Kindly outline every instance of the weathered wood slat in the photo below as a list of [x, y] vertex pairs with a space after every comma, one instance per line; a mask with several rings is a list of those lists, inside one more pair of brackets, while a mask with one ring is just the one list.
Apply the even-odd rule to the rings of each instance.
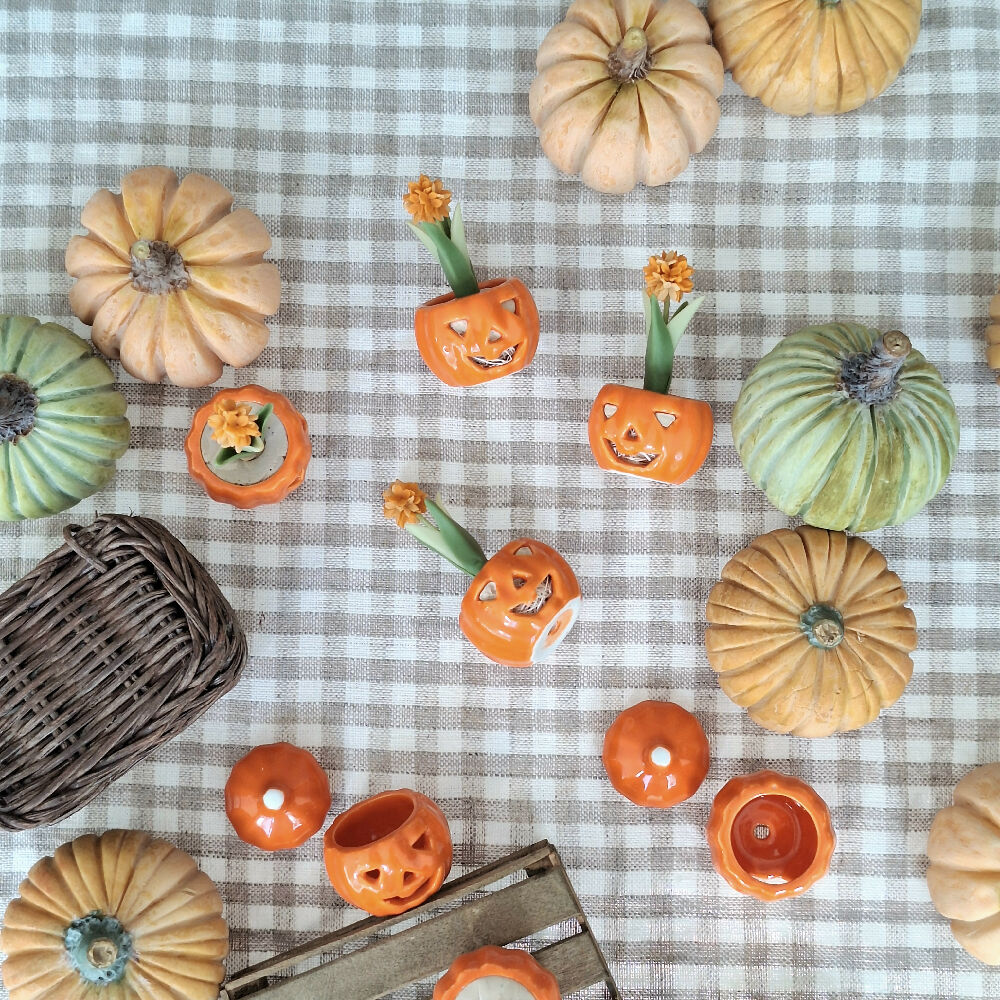
[[608, 987], [612, 1000], [617, 1000], [618, 995], [603, 957], [594, 940], [589, 934], [582, 932], [533, 953], [536, 960], [556, 976], [562, 996], [568, 996], [598, 982], [604, 981]]

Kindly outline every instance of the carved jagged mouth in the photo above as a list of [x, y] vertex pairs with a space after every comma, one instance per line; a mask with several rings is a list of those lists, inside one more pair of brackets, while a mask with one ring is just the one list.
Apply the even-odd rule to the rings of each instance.
[[619, 451], [614, 442], [609, 439], [605, 439], [608, 446], [615, 458], [622, 462], [629, 464], [643, 467], [648, 465], [658, 457], [658, 453], [650, 452], [641, 452], [634, 455], [625, 454]]
[[481, 356], [470, 355], [471, 360], [480, 367], [487, 368], [491, 368], [503, 366], [509, 364], [514, 358], [517, 349], [517, 345], [512, 345], [506, 349], [495, 359], [487, 359]]
[[519, 604], [513, 607], [512, 611], [516, 614], [524, 616], [532, 616], [537, 614], [544, 606], [552, 595], [553, 591], [551, 576], [547, 575], [536, 587], [535, 597], [532, 602]]

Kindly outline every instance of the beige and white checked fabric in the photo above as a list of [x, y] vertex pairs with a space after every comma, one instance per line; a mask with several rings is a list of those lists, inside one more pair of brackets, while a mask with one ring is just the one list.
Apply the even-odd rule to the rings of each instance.
[[[458, 873], [544, 837], [559, 846], [626, 998], [996, 998], [1000, 976], [962, 953], [931, 906], [924, 883], [926, 830], [958, 778], [974, 765], [1000, 759], [1000, 392], [984, 362], [982, 333], [999, 272], [1000, 60], [999, 0], [926, 0], [922, 36], [902, 76], [878, 102], [837, 119], [791, 120], [768, 112], [727, 80], [718, 135], [670, 186], [605, 197], [555, 173], [541, 154], [526, 108], [535, 48], [566, 8], [562, 0], [189, 0], [0, 0], [0, 311], [29, 313], [86, 331], [70, 314], [62, 254], [88, 195], [139, 165], [160, 164], [214, 175], [267, 222], [285, 287], [270, 346], [253, 367], [223, 376], [227, 387], [254, 381], [289, 394], [308, 417], [315, 451], [306, 485], [281, 505], [242, 513], [210, 501], [188, 476], [181, 445], [193, 411], [210, 393], [123, 380], [135, 435], [111, 489], [50, 520], [0, 526], [0, 577], [6, 586], [58, 544], [63, 526], [109, 509], [163, 520], [210, 569], [244, 622], [252, 653], [242, 682], [209, 715], [58, 827], [0, 837], [0, 906], [36, 858], [78, 833], [128, 825], [166, 836], [196, 856], [225, 896], [234, 970], [358, 918], [327, 885], [319, 840], [272, 857], [242, 844], [226, 823], [220, 793], [230, 766], [252, 744], [285, 739], [312, 749], [333, 777], [334, 811], [386, 787], [413, 786], [437, 799], [452, 823]], [[838, 317], [902, 329], [941, 369], [959, 407], [962, 447], [943, 493], [909, 524], [870, 535], [908, 586], [921, 634], [913, 681], [902, 700], [864, 731], [815, 742], [766, 734], [721, 695], [703, 650], [703, 603], [724, 562], [758, 533], [788, 523], [746, 479], [733, 449], [728, 418], [742, 379], [765, 350], [806, 322]], [[484, 661], [458, 633], [457, 613], [466, 578], [382, 518], [379, 491], [396, 476], [422, 481], [493, 551], [519, 532], [553, 543], [576, 570], [585, 596], [580, 622], [551, 664], [519, 672]], [[711, 402], [718, 429], [705, 469], [680, 488], [603, 474], [589, 456], [584, 424], [591, 401], [604, 381], [642, 381], [642, 266], [649, 252], [675, 248], [690, 255], [705, 303], [678, 353], [675, 391]], [[478, 274], [523, 278], [542, 313], [541, 348], [527, 372], [470, 391], [445, 388], [420, 363], [411, 330], [415, 306], [443, 290], [441, 271], [405, 227], [400, 195], [420, 171], [443, 177], [462, 205]], [[728, 778], [767, 765], [809, 780], [831, 806], [839, 839], [831, 873], [802, 899], [768, 906], [734, 894], [712, 871], [703, 831], [713, 795]], [[663, 814], [642, 811], [614, 793], [599, 762], [603, 732], [619, 710], [645, 697], [672, 699], [698, 714], [712, 741], [712, 772], [696, 798]]]

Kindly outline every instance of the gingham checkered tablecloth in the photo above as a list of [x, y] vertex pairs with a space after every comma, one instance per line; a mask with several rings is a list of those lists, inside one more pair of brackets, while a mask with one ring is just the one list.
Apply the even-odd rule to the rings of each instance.
[[[195, 855], [221, 888], [232, 930], [232, 971], [357, 919], [326, 883], [318, 837], [297, 852], [268, 856], [239, 842], [222, 813], [221, 789], [232, 763], [252, 744], [285, 739], [312, 749], [332, 775], [335, 811], [386, 787], [413, 786], [437, 799], [452, 823], [458, 873], [545, 837], [559, 846], [626, 998], [997, 997], [1000, 977], [963, 953], [931, 906], [924, 883], [926, 830], [958, 778], [974, 765], [1000, 759], [1000, 512], [999, 390], [983, 360], [982, 329], [999, 274], [1000, 10], [996, 0], [927, 0], [921, 39], [901, 78], [872, 106], [833, 120], [791, 120], [768, 112], [727, 80], [718, 135], [668, 187], [603, 197], [554, 172], [541, 153], [526, 109], [536, 47], [566, 6], [557, 0], [287, 1], [7, 0], [0, 14], [0, 311], [29, 313], [87, 331], [70, 315], [62, 254], [89, 194], [137, 166], [162, 163], [215, 176], [267, 222], [284, 285], [270, 346], [249, 370], [224, 375], [226, 387], [255, 381], [290, 395], [308, 418], [315, 450], [306, 485], [281, 505], [243, 513], [210, 501], [188, 476], [181, 445], [193, 411], [210, 393], [123, 380], [135, 434], [111, 489], [47, 521], [0, 525], [0, 577], [6, 586], [58, 544], [63, 526], [109, 509], [162, 519], [210, 569], [245, 625], [252, 653], [242, 683], [202, 719], [73, 817], [53, 828], [0, 837], [0, 906], [36, 858], [80, 833], [127, 825], [164, 835]], [[901, 701], [863, 731], [817, 742], [765, 734], [720, 693], [703, 649], [703, 603], [724, 562], [757, 534], [788, 523], [745, 478], [733, 447], [728, 419], [742, 379], [765, 350], [806, 322], [837, 317], [902, 329], [941, 369], [958, 405], [963, 444], [943, 493], [909, 524], [870, 535], [908, 587], [920, 634], [913, 681]], [[466, 578], [382, 519], [379, 492], [395, 476], [422, 481], [493, 551], [520, 532], [553, 543], [577, 571], [585, 598], [578, 625], [551, 664], [520, 672], [485, 662], [459, 635], [456, 613]], [[718, 428], [705, 469], [679, 489], [601, 473], [584, 437], [588, 406], [604, 381], [641, 381], [643, 334], [640, 268], [649, 252], [675, 248], [690, 255], [706, 302], [679, 351], [674, 391], [711, 402]], [[474, 390], [446, 389], [422, 365], [413, 342], [413, 309], [444, 287], [439, 269], [405, 228], [400, 196], [419, 171], [442, 176], [461, 202], [479, 275], [519, 275], [533, 292], [542, 316], [541, 348], [528, 371]], [[712, 870], [703, 832], [712, 797], [728, 778], [767, 765], [809, 780], [831, 806], [839, 839], [831, 874], [800, 900], [768, 906], [734, 894]], [[713, 769], [696, 798], [663, 814], [646, 812], [615, 795], [600, 766], [602, 733], [618, 711], [647, 696], [674, 700], [698, 714], [712, 741]]]

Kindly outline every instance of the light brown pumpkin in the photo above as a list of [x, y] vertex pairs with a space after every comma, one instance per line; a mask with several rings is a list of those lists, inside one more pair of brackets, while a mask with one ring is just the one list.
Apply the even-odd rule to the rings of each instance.
[[992, 370], [998, 371], [997, 380], [1000, 384], [1000, 292], [990, 301], [989, 312], [990, 323], [986, 328], [987, 362]]
[[922, 0], [709, 0], [708, 16], [713, 28], [714, 42], [735, 82], [748, 94], [779, 113], [798, 116], [839, 114], [853, 110], [880, 95], [895, 79], [908, 58], [919, 34]]
[[766, 730], [806, 737], [820, 737], [865, 726], [899, 698], [912, 675], [911, 651], [917, 646], [915, 619], [899, 577], [888, 569], [884, 557], [863, 539], [804, 525], [795, 530], [779, 529], [757, 538], [726, 565], [708, 600], [706, 642], [709, 661], [724, 692]]
[[563, 21], [551, 29], [538, 50], [536, 78], [529, 91], [529, 110], [545, 154], [560, 172], [579, 175], [585, 184], [602, 192], [625, 193], [639, 183], [651, 186], [664, 184], [687, 168], [691, 154], [701, 151], [716, 131], [721, 111], [717, 102], [723, 86], [723, 63], [711, 43], [710, 29], [702, 13], [687, 0], [573, 0]]
[[931, 863], [927, 872], [927, 881], [932, 900], [938, 912], [951, 920], [951, 929], [958, 943], [981, 962], [1000, 966], [1000, 762], [976, 767], [958, 782], [954, 794], [954, 804], [939, 811], [930, 829], [927, 851]]
[[261, 220], [246, 208], [232, 210], [233, 196], [222, 184], [195, 172], [181, 180], [167, 167], [145, 167], [123, 176], [120, 195], [101, 189], [87, 203], [80, 219], [88, 235], [72, 237], [66, 251], [66, 269], [76, 280], [68, 295], [74, 314], [92, 329], [92, 342], [103, 355], [120, 360], [128, 373], [146, 382], [158, 382], [165, 377], [179, 386], [207, 386], [220, 378], [225, 363], [240, 368], [256, 359], [269, 341], [269, 329], [262, 321], [279, 308], [280, 280], [276, 265], [262, 261], [272, 242]]

